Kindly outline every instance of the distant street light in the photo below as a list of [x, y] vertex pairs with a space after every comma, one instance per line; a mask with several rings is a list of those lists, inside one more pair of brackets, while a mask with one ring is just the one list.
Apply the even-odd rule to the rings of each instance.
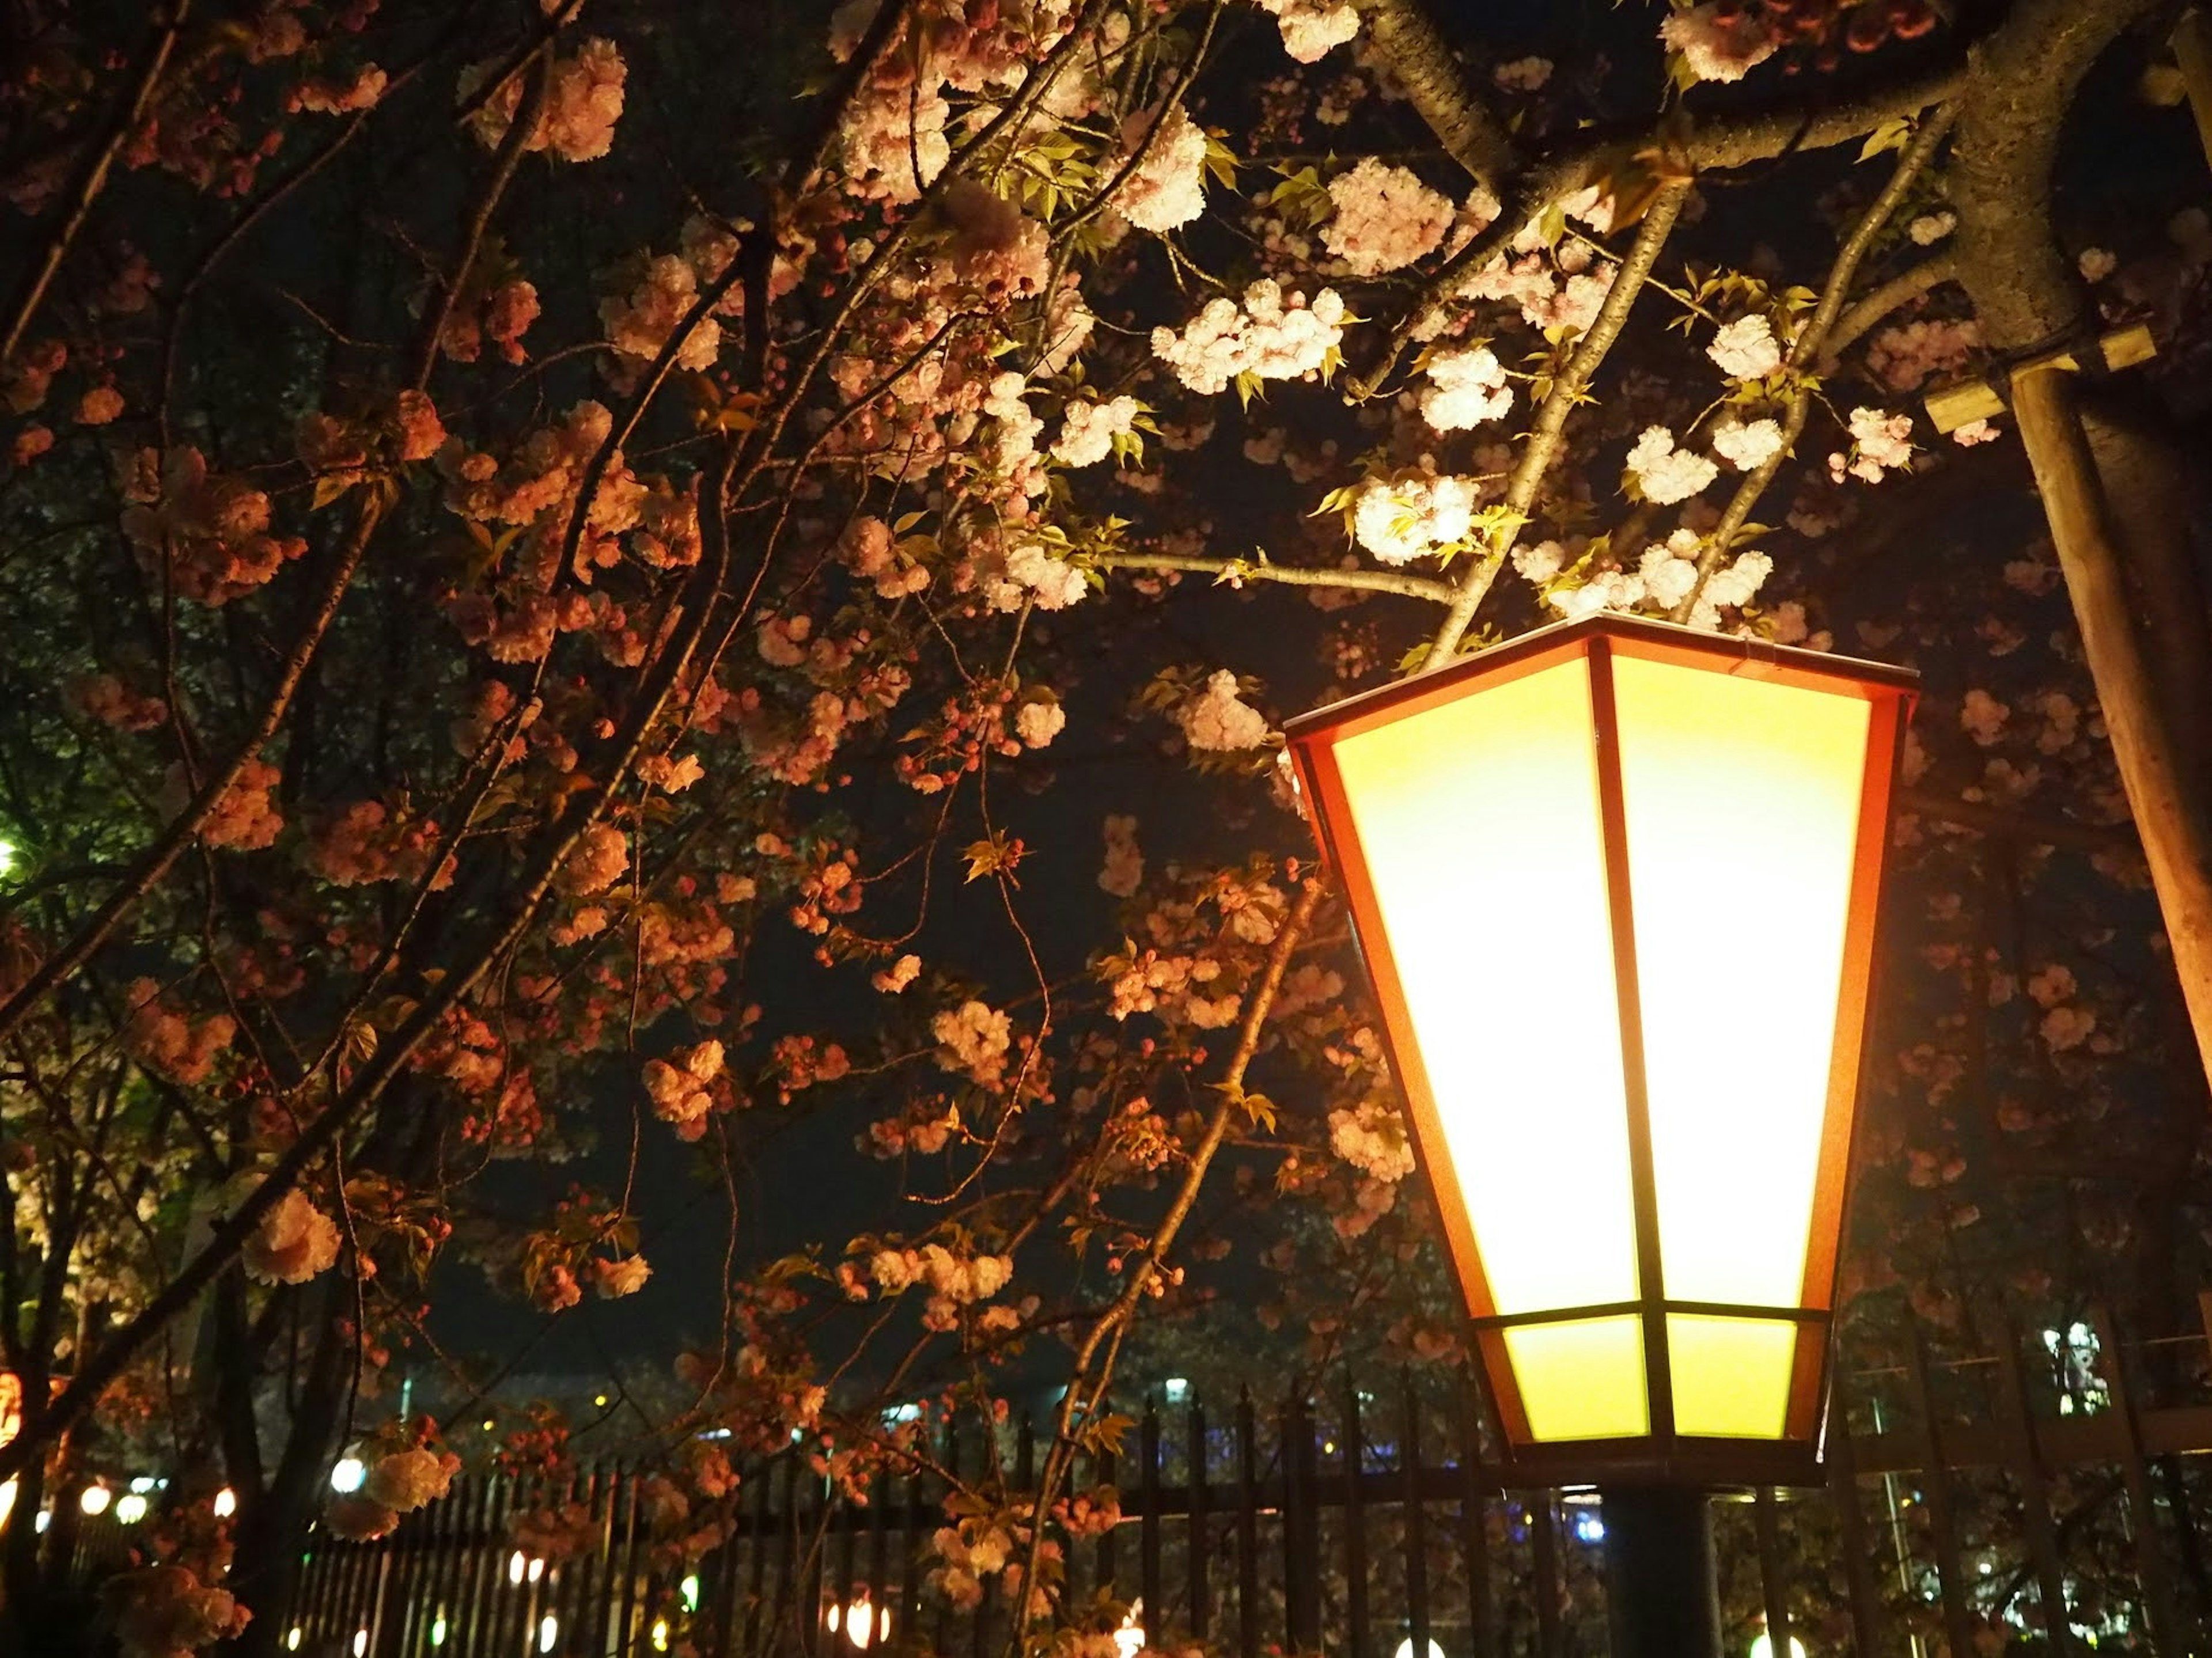
[[[1614, 1553], [1703, 1524], [1703, 1487], [1817, 1482], [1835, 1274], [1893, 778], [1916, 682], [1910, 672], [1614, 615], [1562, 625], [1290, 721], [1290, 750], [1370, 975], [1419, 1156], [1431, 1183], [1516, 1479], [1530, 1485], [1602, 1483]], [[1645, 1525], [1620, 1513], [1655, 1487], [1680, 1494]], [[1710, 1649], [1717, 1633], [1698, 1628], [1668, 1657]]]

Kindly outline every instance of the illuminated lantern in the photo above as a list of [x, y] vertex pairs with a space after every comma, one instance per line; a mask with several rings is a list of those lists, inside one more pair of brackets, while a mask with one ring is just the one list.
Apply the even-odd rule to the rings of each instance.
[[1506, 1443], [1532, 1483], [1662, 1480], [1689, 1485], [1810, 1483], [1817, 1475], [1837, 1255], [1893, 778], [1917, 681], [1910, 672], [1620, 616], [1561, 625], [1291, 720], [1287, 729], [1298, 776], [1364, 955], [1420, 1161], [1432, 1187]]

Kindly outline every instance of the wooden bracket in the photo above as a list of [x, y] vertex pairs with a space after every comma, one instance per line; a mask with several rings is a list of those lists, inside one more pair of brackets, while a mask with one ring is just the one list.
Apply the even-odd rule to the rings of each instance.
[[[1948, 434], [1976, 420], [1990, 418], [2004, 412], [2006, 400], [1984, 380], [1960, 382], [1929, 395], [1923, 401], [1926, 410], [1937, 432]], [[2104, 334], [2098, 342], [2105, 369], [2115, 372], [2146, 361], [2156, 355], [2155, 342], [2148, 325], [2138, 324]], [[2016, 376], [2043, 368], [2077, 372], [2083, 367], [2075, 350], [2067, 348], [2017, 363], [2011, 372]]]

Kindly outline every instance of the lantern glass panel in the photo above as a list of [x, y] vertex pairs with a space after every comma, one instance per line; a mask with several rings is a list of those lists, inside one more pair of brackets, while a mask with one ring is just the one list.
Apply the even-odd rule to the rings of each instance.
[[[1826, 1108], [1870, 714], [1865, 699], [1620, 654], [1613, 658], [1624, 811], [1663, 1282], [1668, 1299], [1794, 1308], [1801, 1297]], [[1774, 1335], [1755, 1321], [1741, 1326], [1747, 1363]]]
[[1587, 663], [1579, 657], [1336, 739], [1333, 750], [1415, 1043], [1399, 1060], [1424, 1069], [1450, 1169], [1429, 1157], [1432, 1180], [1456, 1179], [1496, 1312], [1504, 1315], [1632, 1301], [1638, 1287], [1620, 1037], [1611, 993], [1613, 961]]
[[1677, 1314], [1667, 1318], [1668, 1356], [1676, 1431], [1685, 1435], [1779, 1440], [1784, 1433], [1798, 1327], [1791, 1321]]
[[1533, 1437], [1545, 1442], [1640, 1436], [1650, 1431], [1640, 1320], [1632, 1315], [1506, 1327], [1503, 1334]]

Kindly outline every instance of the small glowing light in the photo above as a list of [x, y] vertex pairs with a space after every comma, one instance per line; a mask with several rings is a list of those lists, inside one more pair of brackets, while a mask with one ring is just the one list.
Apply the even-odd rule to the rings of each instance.
[[351, 1650], [355, 1658], [364, 1658], [368, 1643], [368, 1631], [365, 1628], [361, 1628], [356, 1631], [351, 1644]]
[[303, 1632], [301, 1627], [296, 1625], [289, 1631], [285, 1643], [288, 1650], [298, 1650], [301, 1643]]
[[1190, 1394], [1190, 1384], [1188, 1379], [1181, 1376], [1165, 1378], [1164, 1384], [1164, 1401], [1171, 1406], [1186, 1402]]
[[443, 1646], [448, 1632], [447, 1620], [444, 1611], [441, 1609], [434, 1616], [430, 1628], [429, 1641], [433, 1647]]
[[[1407, 1637], [1400, 1642], [1393, 1658], [1413, 1658], [1413, 1646], [1411, 1637]], [[1432, 1638], [1427, 1642], [1427, 1658], [1446, 1658], [1442, 1647]]]
[[494, 1418], [486, 1418], [483, 1424], [483, 1430], [488, 1432], [494, 1430], [495, 1425]]
[[887, 1606], [878, 1611], [872, 1607], [869, 1591], [862, 1588], [849, 1605], [842, 1608], [834, 1603], [828, 1607], [826, 1620], [829, 1631], [834, 1635], [842, 1630], [853, 1648], [864, 1650], [878, 1640], [888, 1640], [890, 1614]]
[[605, 1408], [609, 1402], [609, 1397], [605, 1393], [594, 1395], [593, 1403], [594, 1406], [599, 1408]]
[[113, 1496], [104, 1485], [95, 1484], [86, 1488], [80, 1497], [80, 1508], [85, 1515], [96, 1516], [106, 1511]]
[[536, 1583], [541, 1580], [545, 1568], [545, 1561], [541, 1558], [532, 1558], [529, 1562], [526, 1573], [527, 1579], [530, 1582]]
[[559, 1628], [557, 1619], [554, 1615], [549, 1614], [541, 1620], [538, 1631], [538, 1649], [541, 1654], [551, 1653], [557, 1641]]
[[12, 1478], [0, 1484], [0, 1522], [3, 1522], [11, 1512], [17, 1491], [17, 1481]]
[[218, 1491], [213, 1500], [213, 1513], [217, 1518], [228, 1517], [235, 1512], [237, 1503], [235, 1491], [231, 1488], [226, 1487]]
[[143, 1494], [154, 1491], [161, 1483], [153, 1476], [139, 1476], [132, 1479], [129, 1483], [129, 1491], [135, 1494]]
[[50, 1510], [42, 1508], [36, 1516], [34, 1523], [34, 1531], [41, 1535], [46, 1532], [51, 1523], [52, 1515]]
[[[695, 1612], [698, 1609], [700, 1592], [700, 1581], [697, 1575], [686, 1575], [680, 1583], [679, 1590], [684, 1606], [687, 1612]], [[833, 1630], [836, 1626], [834, 1623], [830, 1625]]]
[[[1773, 1649], [1770, 1636], [1763, 1631], [1754, 1640], [1750, 1649], [1749, 1658], [1773, 1658]], [[1801, 1641], [1792, 1633], [1789, 1642], [1790, 1658], [1807, 1658], [1807, 1650]]]
[[1989, 1560], [1984, 1560], [1978, 1563], [1978, 1569], [1980, 1575], [1986, 1576], [1993, 1575], [1994, 1570], [1993, 1564]]
[[658, 1652], [665, 1652], [668, 1649], [669, 1628], [665, 1619], [656, 1619], [652, 1626], [650, 1633], [653, 1649]]
[[512, 1555], [508, 1564], [507, 1576], [510, 1585], [519, 1585], [522, 1582], [527, 1562], [526, 1558], [522, 1552], [517, 1551]]
[[14, 844], [3, 839], [0, 839], [0, 877], [4, 877], [12, 872], [17, 850]]
[[1579, 1541], [1588, 1545], [1602, 1543], [1607, 1534], [1601, 1516], [1597, 1513], [1586, 1509], [1575, 1516], [1573, 1522], [1574, 1534]]
[[143, 1495], [133, 1492], [123, 1496], [116, 1503], [114, 1511], [117, 1520], [123, 1524], [135, 1524], [144, 1517], [148, 1510], [147, 1498]]
[[330, 1484], [333, 1491], [345, 1495], [359, 1491], [365, 1481], [366, 1467], [361, 1459], [349, 1455], [341, 1459], [334, 1465], [330, 1476]]
[[1113, 1639], [1119, 1658], [1137, 1658], [1146, 1647], [1146, 1632], [1139, 1620], [1143, 1609], [1143, 1603], [1140, 1598], [1133, 1603], [1121, 1626], [1114, 1633]]

